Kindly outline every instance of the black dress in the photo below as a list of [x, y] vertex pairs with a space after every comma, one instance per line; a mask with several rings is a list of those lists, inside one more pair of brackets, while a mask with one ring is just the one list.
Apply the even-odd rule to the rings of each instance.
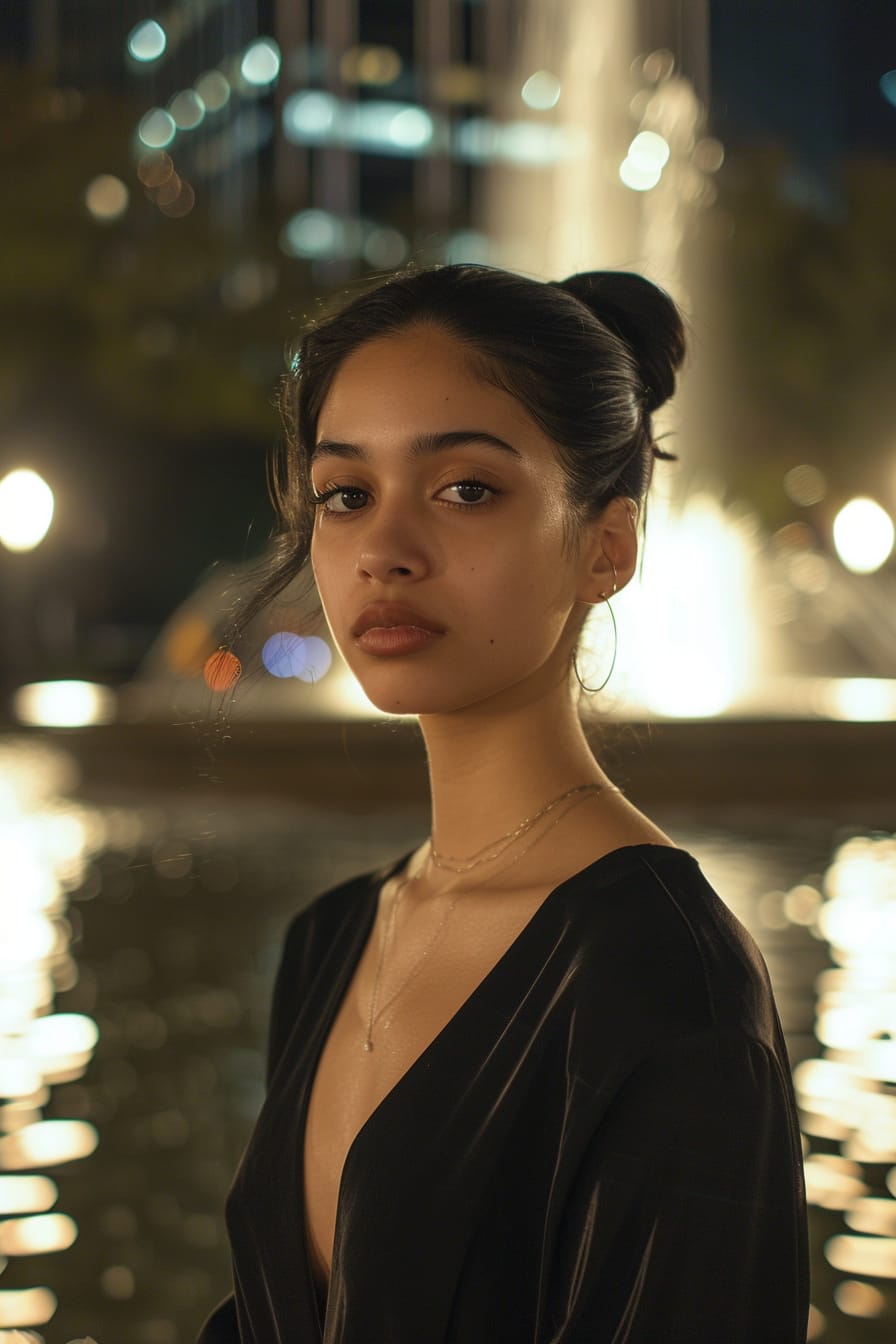
[[380, 884], [409, 858], [328, 890], [289, 922], [273, 995], [266, 1097], [226, 1201], [235, 1290], [208, 1317], [196, 1344], [542, 1344], [805, 1344], [809, 1302], [808, 1237], [801, 1139], [787, 1051], [765, 961], [753, 938], [717, 895], [689, 851], [646, 842], [613, 850], [554, 888], [489, 973], [371, 1115], [348, 1150], [339, 1191], [328, 1300], [317, 1288], [305, 1239], [303, 1147], [305, 1117], [316, 1063], [374, 923]]

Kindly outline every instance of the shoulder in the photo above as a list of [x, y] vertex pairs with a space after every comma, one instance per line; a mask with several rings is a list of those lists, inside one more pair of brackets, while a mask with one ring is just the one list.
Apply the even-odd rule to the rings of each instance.
[[355, 925], [367, 902], [374, 903], [379, 885], [403, 862], [406, 855], [380, 866], [349, 877], [317, 893], [304, 906], [289, 917], [282, 932], [283, 961], [294, 960], [304, 948], [319, 950], [332, 943], [345, 925]]
[[663, 1030], [671, 1034], [709, 1030], [743, 1033], [775, 1046], [777, 1018], [767, 964], [755, 940], [707, 879], [696, 857], [685, 849], [656, 844], [641, 844], [624, 848], [580, 873], [571, 886], [577, 909], [583, 913], [581, 956], [589, 971], [583, 982], [595, 994], [600, 984], [612, 984], [615, 1004], [636, 1030]]

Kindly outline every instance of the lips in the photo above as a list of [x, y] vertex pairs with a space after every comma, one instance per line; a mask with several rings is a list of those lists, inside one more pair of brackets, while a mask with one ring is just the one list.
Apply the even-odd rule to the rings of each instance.
[[443, 634], [445, 628], [406, 604], [386, 602], [371, 603], [364, 608], [352, 629], [352, 634], [356, 638], [372, 628], [392, 628], [400, 626], [408, 626]]

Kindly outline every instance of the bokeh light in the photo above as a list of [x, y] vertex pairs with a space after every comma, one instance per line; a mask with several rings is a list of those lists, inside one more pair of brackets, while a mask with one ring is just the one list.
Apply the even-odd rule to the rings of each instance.
[[432, 88], [434, 96], [441, 102], [459, 104], [470, 104], [479, 103], [485, 100], [488, 92], [488, 78], [484, 69], [480, 67], [461, 63], [452, 63], [440, 67], [433, 72]]
[[403, 263], [409, 252], [409, 242], [398, 230], [387, 226], [370, 228], [362, 244], [362, 256], [373, 268], [385, 270], [395, 268]]
[[194, 89], [181, 91], [172, 98], [169, 104], [168, 110], [178, 129], [183, 130], [191, 130], [197, 128], [204, 119], [206, 110], [204, 102]]
[[70, 1216], [60, 1213], [50, 1213], [8, 1218], [0, 1222], [0, 1255], [11, 1256], [53, 1252], [66, 1249], [74, 1243], [78, 1234], [77, 1224]]
[[280, 235], [280, 247], [289, 255], [306, 258], [341, 255], [344, 247], [345, 221], [330, 212], [319, 209], [308, 209], [300, 212], [287, 221]]
[[260, 87], [268, 85], [274, 81], [279, 74], [281, 65], [281, 55], [279, 46], [274, 40], [266, 37], [255, 41], [245, 51], [240, 68], [241, 77], [249, 84]]
[[0, 1175], [0, 1215], [43, 1212], [52, 1207], [58, 1197], [58, 1188], [55, 1182], [48, 1177], [33, 1175]]
[[18, 688], [13, 697], [14, 714], [20, 723], [35, 726], [73, 727], [113, 722], [116, 715], [116, 696], [111, 688], [94, 683], [78, 680], [60, 680], [26, 684]]
[[704, 137], [695, 145], [692, 157], [693, 164], [703, 173], [716, 173], [722, 166], [725, 159], [725, 152], [722, 143], [713, 137]]
[[643, 77], [648, 83], [656, 84], [668, 79], [675, 70], [675, 56], [669, 49], [657, 49], [644, 57], [641, 68]]
[[896, 679], [839, 677], [833, 679], [819, 697], [818, 711], [829, 719], [859, 722], [887, 722], [896, 719]]
[[85, 193], [85, 203], [90, 214], [99, 222], [110, 222], [120, 217], [127, 209], [129, 194], [126, 184], [115, 176], [106, 174], [98, 176], [91, 181]]
[[660, 181], [662, 170], [657, 164], [646, 164], [627, 157], [619, 167], [619, 177], [624, 184], [632, 190], [641, 191], [651, 190]]
[[295, 94], [286, 100], [282, 112], [284, 133], [288, 139], [299, 143], [319, 141], [330, 137], [336, 126], [339, 103], [332, 95], [314, 90]]
[[[47, 1286], [22, 1289], [5, 1289], [0, 1295], [0, 1327], [4, 1328], [42, 1325], [51, 1320], [57, 1309], [58, 1301], [55, 1294]], [[13, 1331], [11, 1344], [20, 1344], [17, 1338], [19, 1331]], [[21, 1344], [36, 1344], [30, 1339], [22, 1339]]]
[[894, 526], [892, 518], [876, 501], [867, 497], [856, 497], [841, 508], [834, 520], [832, 532], [835, 549], [843, 565], [854, 573], [868, 574], [880, 569], [892, 551], [894, 542]]
[[147, 112], [139, 123], [137, 133], [139, 139], [146, 147], [156, 149], [164, 148], [172, 142], [175, 136], [177, 128], [174, 120], [170, 113], [164, 109], [156, 107]]
[[304, 666], [296, 674], [300, 680], [311, 683], [321, 680], [329, 670], [332, 663], [332, 653], [328, 644], [320, 638], [315, 636], [308, 636], [303, 641]]
[[448, 236], [444, 251], [444, 259], [448, 264], [463, 263], [488, 264], [491, 258], [491, 245], [488, 235], [478, 230], [467, 229], [458, 231]]
[[409, 107], [398, 112], [391, 117], [388, 128], [388, 138], [395, 146], [408, 149], [421, 148], [431, 141], [433, 134], [433, 120], [423, 108]]
[[278, 678], [295, 678], [310, 683], [318, 682], [329, 670], [332, 663], [332, 652], [326, 641], [314, 636], [301, 637], [291, 631], [280, 631], [270, 636], [263, 646], [262, 660], [269, 673]]
[[831, 1266], [850, 1274], [861, 1274], [881, 1278], [896, 1278], [896, 1238], [871, 1238], [862, 1236], [836, 1235], [828, 1239], [824, 1247], [825, 1256]]
[[140, 155], [137, 165], [137, 175], [143, 185], [148, 189], [154, 189], [160, 186], [170, 177], [174, 170], [173, 162], [170, 156], [163, 151], [150, 152]]
[[833, 1291], [834, 1300], [839, 1310], [845, 1315], [867, 1319], [874, 1318], [883, 1314], [886, 1308], [886, 1301], [880, 1290], [870, 1284], [853, 1279], [847, 1279], [836, 1285]]
[[649, 131], [641, 131], [634, 137], [629, 148], [627, 157], [637, 165], [642, 166], [646, 169], [652, 166], [662, 169], [668, 161], [670, 156], [670, 147], [664, 137], [655, 132]]
[[137, 25], [130, 34], [127, 43], [127, 49], [133, 59], [141, 63], [147, 63], [157, 60], [164, 54], [167, 44], [167, 39], [164, 29], [156, 20], [146, 20]]
[[268, 638], [262, 649], [262, 660], [267, 670], [275, 677], [286, 678], [298, 676], [300, 669], [305, 666], [304, 640], [293, 632], [278, 632]]
[[223, 692], [235, 685], [239, 678], [242, 670], [239, 658], [231, 652], [224, 649], [218, 649], [209, 656], [204, 665], [203, 674], [206, 684], [212, 691]]
[[231, 93], [231, 86], [226, 77], [219, 71], [208, 71], [202, 75], [195, 81], [194, 88], [208, 113], [214, 113], [223, 109], [228, 103]]
[[170, 218], [180, 218], [186, 216], [193, 208], [195, 204], [195, 192], [191, 184], [184, 179], [180, 179], [177, 194], [170, 200], [156, 200], [161, 213]]
[[650, 190], [659, 182], [663, 169], [670, 157], [670, 147], [664, 137], [653, 131], [641, 131], [634, 138], [629, 147], [626, 158], [620, 166], [619, 175], [624, 184], [633, 190], [642, 191]]
[[827, 483], [823, 472], [815, 466], [808, 464], [801, 464], [789, 470], [784, 476], [784, 488], [790, 500], [804, 508], [820, 502], [825, 496]]
[[892, 69], [884, 74], [879, 81], [879, 86], [882, 94], [887, 101], [896, 106], [896, 69]]
[[19, 468], [8, 473], [0, 482], [0, 542], [8, 551], [25, 552], [34, 549], [46, 536], [53, 518], [55, 504], [52, 490], [39, 474], [31, 469]]
[[539, 70], [532, 74], [523, 84], [520, 95], [522, 100], [526, 105], [534, 110], [548, 110], [554, 107], [559, 101], [561, 90], [561, 84], [556, 75], [546, 70]]
[[341, 57], [339, 63], [340, 75], [344, 82], [381, 86], [391, 84], [401, 73], [402, 63], [398, 52], [387, 46], [359, 46], [350, 47]]
[[38, 1166], [63, 1164], [92, 1154], [98, 1146], [99, 1136], [94, 1124], [79, 1120], [39, 1120], [0, 1138], [0, 1161], [8, 1170], [25, 1170]]

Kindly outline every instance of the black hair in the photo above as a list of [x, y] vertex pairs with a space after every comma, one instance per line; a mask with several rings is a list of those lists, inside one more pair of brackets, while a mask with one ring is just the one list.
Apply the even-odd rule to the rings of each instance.
[[278, 403], [285, 435], [268, 460], [268, 488], [277, 518], [272, 547], [248, 600], [239, 602], [230, 620], [231, 645], [251, 620], [299, 574], [308, 559], [314, 514], [309, 464], [321, 409], [337, 372], [348, 355], [372, 339], [394, 335], [416, 325], [438, 326], [463, 343], [470, 367], [477, 376], [515, 397], [542, 431], [555, 443], [567, 482], [569, 541], [576, 534], [576, 525], [599, 513], [617, 495], [644, 504], [656, 458], [679, 460], [659, 448], [653, 437], [651, 415], [672, 395], [685, 352], [685, 331], [678, 307], [665, 291], [638, 274], [622, 271], [582, 272], [558, 282], [545, 282], [491, 266], [464, 263], [404, 269], [340, 307], [308, 321], [279, 384]]

